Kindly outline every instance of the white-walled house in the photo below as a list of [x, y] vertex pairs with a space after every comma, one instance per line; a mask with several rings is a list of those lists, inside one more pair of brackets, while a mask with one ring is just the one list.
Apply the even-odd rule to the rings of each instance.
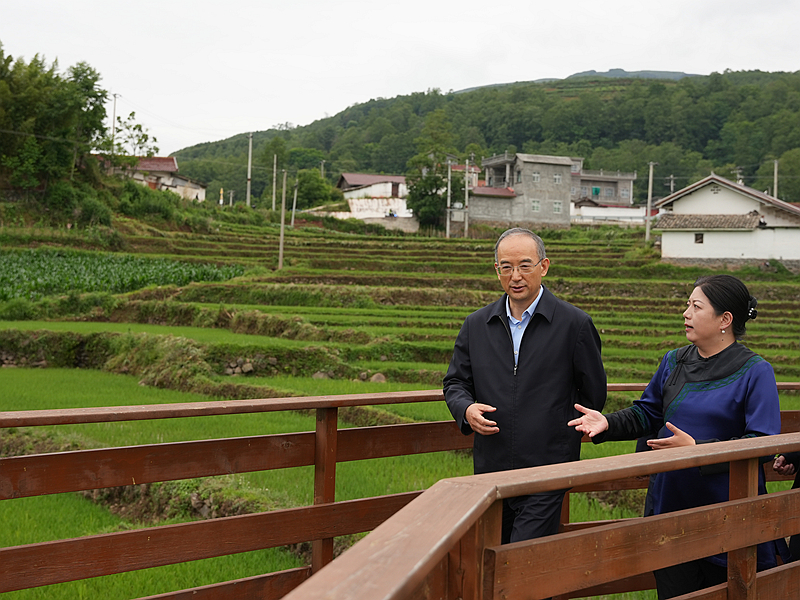
[[659, 216], [653, 230], [660, 232], [662, 258], [678, 262], [703, 261], [737, 264], [774, 260], [800, 266], [800, 207], [774, 198], [767, 194], [713, 174], [656, 202]]
[[407, 231], [417, 231], [418, 224], [411, 210], [407, 208], [406, 201], [408, 187], [404, 176], [394, 175], [351, 173], [342, 173], [336, 185], [342, 192], [349, 205], [350, 212], [325, 212], [327, 215], [342, 219], [355, 218], [368, 223], [378, 223], [389, 229], [401, 229]]

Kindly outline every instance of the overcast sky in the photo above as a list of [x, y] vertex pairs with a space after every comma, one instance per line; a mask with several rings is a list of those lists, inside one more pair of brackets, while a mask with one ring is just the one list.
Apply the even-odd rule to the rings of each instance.
[[358, 103], [437, 88], [445, 92], [496, 83], [563, 77], [586, 70], [660, 70], [704, 74], [730, 70], [800, 71], [800, 0], [636, 0], [574, 0], [567, 2], [527, 0], [441, 2], [436, 0], [215, 0], [136, 0], [0, 0], [0, 38], [5, 54], [28, 61], [37, 53], [62, 71], [83, 60], [100, 72], [104, 89], [117, 95], [116, 114], [124, 117], [135, 110], [137, 119], [157, 138], [162, 156], [201, 142], [220, 140], [242, 132], [266, 130], [281, 122], [305, 125]]

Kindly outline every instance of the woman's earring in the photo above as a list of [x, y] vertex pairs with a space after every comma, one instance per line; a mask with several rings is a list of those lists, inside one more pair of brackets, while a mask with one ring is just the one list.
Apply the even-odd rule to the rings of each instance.
[[722, 329], [721, 332], [723, 334], [725, 334], [726, 330], [725, 332], [725, 329]]

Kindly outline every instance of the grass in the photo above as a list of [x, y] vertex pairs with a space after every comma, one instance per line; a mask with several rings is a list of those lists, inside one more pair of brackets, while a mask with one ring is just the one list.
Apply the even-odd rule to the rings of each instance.
[[[47, 600], [85, 598], [105, 598], [109, 600], [135, 598], [241, 578], [302, 566], [301, 561], [293, 555], [281, 549], [264, 550], [203, 560], [12, 592], [3, 594], [4, 600]], [[118, 531], [128, 528], [129, 524], [115, 517], [103, 508], [75, 494], [57, 495], [19, 499], [0, 503], [0, 520], [4, 525], [0, 530], [0, 546], [4, 547]]]
[[[108, 331], [184, 337], [209, 346], [208, 360], [221, 362], [273, 348], [281, 369], [258, 371], [260, 375], [292, 372], [296, 376], [224, 378], [213, 374], [214, 381], [239, 382], [305, 396], [439, 388], [458, 328], [469, 313], [499, 296], [500, 288], [490, 269], [493, 240], [433, 239], [410, 237], [373, 237], [311, 229], [287, 231], [285, 269], [271, 272], [277, 257], [277, 227], [216, 221], [213, 233], [201, 235], [147, 228], [125, 238], [126, 248], [156, 258], [195, 263], [219, 263], [219, 259], [253, 268], [244, 276], [228, 282], [145, 288], [129, 294], [77, 301], [74, 288], [68, 297], [42, 300], [43, 312], [36, 313], [32, 302], [0, 309], [7, 319], [20, 319], [59, 314], [87, 320], [60, 322], [36, 320], [0, 322], [0, 328], [41, 329], [87, 333]], [[709, 269], [690, 269], [659, 264], [657, 255], [642, 247], [642, 231], [577, 228], [543, 233], [554, 268], [545, 282], [558, 296], [588, 311], [600, 331], [610, 381], [647, 382], [666, 351], [684, 344], [680, 315], [694, 276]], [[83, 371], [4, 369], [0, 372], [0, 394], [4, 410], [193, 401], [206, 397], [140, 386], [138, 378]], [[314, 430], [314, 419], [304, 414], [264, 414], [49, 428], [45, 432], [96, 447]], [[779, 368], [778, 380], [800, 379], [800, 313], [797, 306], [799, 276], [742, 269], [739, 273], [761, 301], [759, 319], [751, 324], [749, 344]], [[339, 464], [337, 471], [337, 500], [425, 488], [443, 477], [469, 474], [473, 470], [467, 453], [442, 453]], [[278, 507], [311, 503], [312, 468], [237, 475], [227, 480], [234, 492], [250, 493]], [[375, 407], [402, 420], [450, 420], [449, 412], [442, 401]], [[572, 521], [605, 519], [614, 516], [636, 516], [636, 510], [618, 513], [591, 497], [576, 494], [571, 503]], [[253, 335], [212, 327], [219, 311], [261, 313], [259, 318], [242, 319], [240, 331], [273, 331], [272, 335]], [[583, 459], [633, 452], [632, 441], [582, 446]], [[61, 597], [104, 596], [106, 587], [72, 587]], [[91, 322], [113, 308], [116, 319], [170, 324]], [[608, 409], [628, 405], [637, 395], [614, 393]], [[800, 409], [799, 394], [780, 394], [783, 409]], [[306, 375], [331, 368], [341, 374], [343, 379], [314, 379]], [[359, 372], [387, 374], [387, 384], [359, 380]], [[119, 598], [165, 591], [165, 586], [148, 590], [129, 584], [134, 591]], [[119, 581], [134, 581], [126, 575], [107, 579], [110, 590]], [[196, 573], [178, 587], [201, 585]], [[652, 593], [621, 595], [625, 598], [653, 598]], [[163, 568], [176, 574], [192, 566]], [[69, 239], [54, 237], [52, 242], [69, 245]], [[42, 514], [53, 509], [31, 503]], [[309, 350], [326, 348], [326, 358]], [[334, 356], [323, 369], [316, 364]], [[223, 372], [214, 362], [212, 372]]]

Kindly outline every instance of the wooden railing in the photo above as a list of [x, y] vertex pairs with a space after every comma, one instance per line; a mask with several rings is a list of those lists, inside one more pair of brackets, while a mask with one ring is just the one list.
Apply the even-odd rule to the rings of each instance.
[[[336, 462], [471, 448], [471, 437], [463, 436], [451, 421], [346, 429], [338, 430], [338, 408], [443, 400], [441, 391], [407, 392], [82, 409], [0, 412], [0, 428], [58, 425], [314, 409], [317, 416], [315, 432], [196, 441], [0, 458], [0, 500], [191, 478], [314, 465], [314, 505], [304, 507], [18, 546], [0, 549], [0, 593], [313, 540], [312, 566], [160, 595], [153, 598], [280, 598], [296, 588], [290, 598], [379, 598], [434, 597], [437, 590], [447, 590], [445, 597], [496, 597], [495, 585], [483, 590], [484, 581], [506, 581], [504, 571], [525, 552], [556, 552], [546, 544], [563, 543], [564, 535], [591, 535], [566, 525], [566, 533], [548, 540], [498, 547], [498, 498], [569, 487], [574, 491], [615, 487], [642, 487], [644, 475], [662, 470], [731, 460], [750, 465], [754, 456], [800, 448], [800, 434], [713, 445], [740, 444], [730, 450], [658, 453], [603, 459], [486, 476], [444, 480], [425, 491], [334, 503]], [[635, 579], [621, 584], [608, 583], [636, 575], [623, 568], [601, 583], [596, 577], [583, 577], [579, 585], [604, 585], [606, 589], [639, 589], [650, 580]], [[332, 564], [333, 537], [376, 530]], [[378, 588], [355, 566], [370, 553], [371, 563], [383, 569]], [[772, 538], [800, 531], [800, 521], [788, 517], [783, 524], [769, 520]], [[783, 493], [768, 501], [799, 516], [793, 493]], [[800, 412], [783, 412], [785, 431], [800, 431]], [[418, 515], [410, 534], [413, 548], [397, 546], [409, 526], [408, 515]], [[609, 384], [609, 391], [641, 391], [645, 384]], [[534, 586], [548, 596], [552, 586], [538, 579]], [[483, 577], [483, 553], [496, 558], [486, 563], [490, 579]], [[779, 384], [780, 389], [800, 389], [800, 383]], [[758, 513], [758, 503], [740, 509]], [[736, 491], [731, 498], [750, 495]], [[602, 527], [627, 527], [626, 523]], [[466, 595], [452, 594], [463, 588]]]

